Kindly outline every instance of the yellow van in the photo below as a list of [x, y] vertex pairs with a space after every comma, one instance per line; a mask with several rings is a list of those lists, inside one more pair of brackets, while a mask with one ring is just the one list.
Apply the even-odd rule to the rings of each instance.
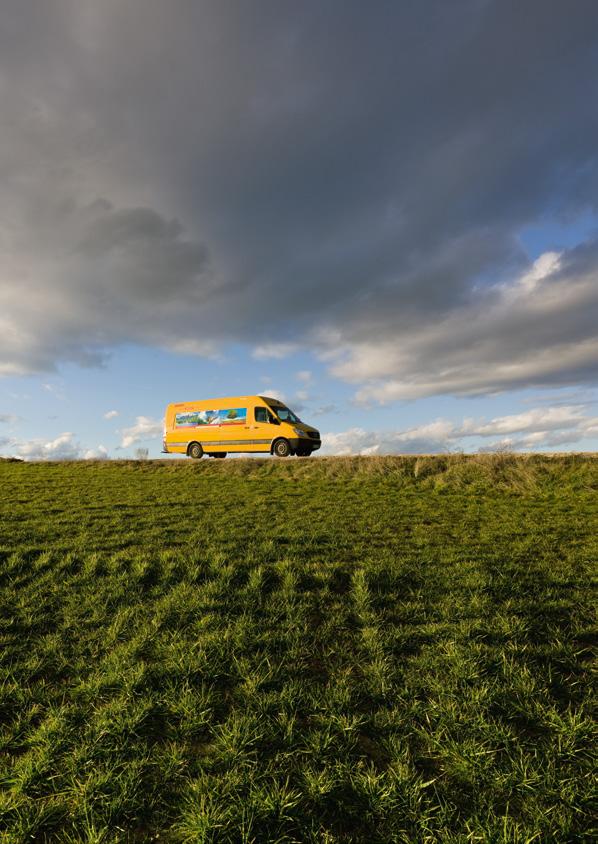
[[166, 410], [164, 428], [163, 453], [181, 453], [193, 458], [201, 458], [204, 454], [217, 458], [224, 458], [228, 452], [243, 453], [270, 453], [282, 458], [293, 454], [306, 457], [321, 446], [320, 433], [315, 429], [305, 424], [287, 407], [276, 399], [263, 396], [237, 396], [214, 399], [169, 404]]

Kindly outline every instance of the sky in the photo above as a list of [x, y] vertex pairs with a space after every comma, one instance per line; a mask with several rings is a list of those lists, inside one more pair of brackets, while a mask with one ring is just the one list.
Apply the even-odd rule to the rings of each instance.
[[598, 3], [593, 0], [457, 0], [393, 1], [292, 0], [4, 0], [0, 23], [0, 455], [39, 459], [130, 457], [140, 448], [160, 456], [163, 412], [168, 402], [251, 394], [277, 396], [323, 433], [322, 454], [465, 452], [501, 449], [529, 451], [598, 451]]

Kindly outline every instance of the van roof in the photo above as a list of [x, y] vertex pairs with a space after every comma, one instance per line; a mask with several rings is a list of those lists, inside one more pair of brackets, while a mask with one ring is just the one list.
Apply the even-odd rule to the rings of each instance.
[[279, 400], [275, 398], [264, 396], [259, 396], [257, 397], [276, 406], [283, 406], [284, 408], [284, 403]]
[[261, 395], [244, 395], [242, 396], [222, 396], [217, 398], [197, 399], [193, 399], [182, 402], [173, 402], [168, 406], [182, 406], [197, 403], [208, 403], [216, 405], [220, 402], [229, 402], [233, 400], [237, 401], [248, 400], [259, 400], [264, 401], [275, 406], [285, 406], [279, 399]]

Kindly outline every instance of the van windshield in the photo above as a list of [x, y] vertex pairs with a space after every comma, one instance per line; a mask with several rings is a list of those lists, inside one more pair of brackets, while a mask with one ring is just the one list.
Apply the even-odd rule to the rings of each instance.
[[285, 407], [273, 407], [272, 409], [276, 414], [280, 420], [285, 422], [296, 423], [300, 422], [300, 420], [289, 408]]

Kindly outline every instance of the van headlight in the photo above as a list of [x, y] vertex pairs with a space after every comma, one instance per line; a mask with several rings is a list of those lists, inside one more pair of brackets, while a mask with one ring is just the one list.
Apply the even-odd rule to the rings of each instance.
[[294, 432], [300, 437], [307, 437], [308, 435], [305, 431], [301, 431], [303, 430], [297, 428], [293, 428]]

